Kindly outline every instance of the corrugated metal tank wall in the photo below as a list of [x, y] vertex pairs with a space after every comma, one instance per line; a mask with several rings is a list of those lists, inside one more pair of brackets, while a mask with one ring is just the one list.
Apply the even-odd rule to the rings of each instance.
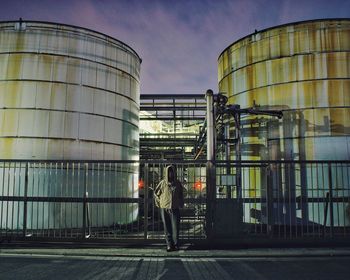
[[[100, 33], [83, 28], [53, 23], [35, 22], [1, 22], [0, 27], [0, 159], [81, 160], [137, 160], [139, 156], [139, 139], [138, 135], [140, 66], [141, 60], [135, 51], [122, 42]], [[85, 170], [85, 166], [64, 165], [63, 170], [51, 170], [50, 165], [38, 164], [29, 169], [29, 193], [33, 196], [83, 196], [84, 188], [80, 186], [86, 173], [102, 173], [104, 182], [95, 177], [87, 183], [89, 196], [100, 197], [138, 197], [138, 166], [94, 165], [93, 170]], [[64, 202], [58, 206], [52, 207], [47, 203], [33, 203], [28, 218], [28, 228], [47, 228], [68, 226], [73, 227], [81, 226], [82, 219], [77, 218], [82, 213], [81, 204], [77, 203], [66, 208]], [[91, 213], [92, 225], [109, 225], [113, 223], [127, 223], [136, 219], [138, 208], [135, 204], [101, 204], [91, 205]], [[10, 187], [3, 185], [2, 195], [21, 195], [19, 186]], [[23, 172], [14, 168], [1, 173], [1, 182], [7, 176], [18, 176]], [[10, 214], [15, 208], [8, 204], [2, 215], [21, 217], [15, 213]], [[66, 217], [65, 225], [60, 224], [58, 217]], [[55, 178], [49, 178], [50, 174], [55, 174]], [[98, 217], [99, 213], [104, 213], [104, 217]]]
[[[295, 23], [279, 26], [256, 32], [237, 41], [224, 50], [218, 60], [218, 71], [219, 91], [227, 93], [230, 104], [238, 104], [243, 108], [257, 107], [261, 109], [283, 110], [283, 117], [280, 121], [276, 117], [258, 116], [246, 116], [242, 118], [242, 160], [350, 160], [350, 19], [326, 19]], [[325, 198], [329, 187], [329, 180], [324, 177], [324, 166], [304, 166], [284, 169], [280, 166], [269, 171], [269, 177], [266, 170], [259, 170], [253, 174], [243, 171], [242, 176], [242, 185], [247, 191], [243, 196], [252, 198], [266, 195], [270, 191], [275, 195], [293, 200], [300, 196], [305, 202], [308, 196], [314, 197], [316, 191], [318, 197]], [[281, 223], [278, 217], [284, 217], [296, 223], [299, 219], [304, 223], [312, 222], [323, 223], [323, 203], [310, 203], [301, 211], [294, 201], [279, 208], [274, 203], [272, 214], [275, 218], [274, 223]], [[347, 167], [338, 166], [337, 172], [333, 169], [333, 184], [337, 185], [342, 181], [343, 187], [334, 191], [334, 197], [348, 196], [349, 180], [345, 178], [350, 172]], [[337, 211], [335, 225], [349, 225], [349, 221], [346, 217], [346, 202], [333, 204]], [[259, 211], [269, 206], [262, 203], [253, 205], [245, 205], [245, 213], [249, 213], [252, 207]], [[246, 222], [251, 222], [251, 217], [247, 214], [244, 218]], [[322, 190], [315, 182], [323, 182]], [[256, 182], [256, 188], [252, 188], [250, 182]], [[281, 178], [271, 182], [275, 178]]]
[[230, 103], [240, 104], [242, 108], [254, 107], [254, 103], [264, 109], [275, 109], [284, 111], [283, 121], [279, 121], [264, 117], [246, 117], [243, 121], [243, 157], [263, 159], [350, 159], [350, 128], [349, 124], [350, 112], [350, 20], [317, 20], [280, 26], [252, 34], [230, 45], [219, 57], [219, 90], [228, 94]]

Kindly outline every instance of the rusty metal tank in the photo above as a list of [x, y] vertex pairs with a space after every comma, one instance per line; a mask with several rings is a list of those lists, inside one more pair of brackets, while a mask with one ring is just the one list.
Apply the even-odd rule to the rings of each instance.
[[36, 22], [2, 22], [0, 26], [0, 159], [81, 159], [108, 160], [133, 159], [138, 156], [139, 74], [141, 61], [137, 53], [125, 44], [106, 35], [82, 28], [59, 24]]
[[245, 117], [242, 122], [243, 151], [242, 158], [257, 159], [293, 159], [346, 160], [350, 159], [350, 128], [349, 124], [350, 110], [350, 19], [326, 19], [293, 23], [258, 31], [237, 41], [224, 50], [218, 60], [218, 69], [219, 91], [227, 93], [230, 104], [238, 104], [243, 108], [258, 107], [264, 109], [282, 110], [284, 115], [281, 121], [263, 116]]
[[[242, 160], [350, 160], [350, 19], [323, 19], [288, 24], [257, 31], [233, 43], [222, 52], [218, 59], [218, 73], [219, 91], [227, 94], [229, 104], [238, 104], [243, 108], [254, 108], [266, 110], [283, 110], [282, 120], [269, 116], [243, 116], [241, 122]], [[338, 186], [332, 195], [346, 202], [333, 203], [337, 213], [334, 217], [334, 225], [350, 225], [345, 213], [347, 205], [345, 197], [349, 195], [348, 182], [344, 175], [350, 172], [347, 166], [337, 166], [337, 171], [331, 166], [325, 178], [323, 165], [310, 165], [299, 164], [287, 167], [282, 163], [268, 170], [260, 170], [253, 175], [246, 171], [242, 171], [242, 188], [248, 190], [243, 196], [251, 198], [264, 197], [271, 200], [281, 198], [292, 201], [284, 203], [280, 208], [273, 202], [270, 206], [260, 202], [253, 205], [244, 205], [244, 218], [246, 222], [256, 221], [249, 213], [253, 210], [261, 213], [261, 220], [271, 220], [273, 225], [280, 224], [282, 218], [291, 221], [291, 225], [312, 223], [321, 224], [326, 220], [323, 213], [325, 203], [308, 201], [308, 197], [323, 201], [332, 184]], [[297, 199], [309, 202], [303, 206], [297, 205]], [[264, 216], [263, 209], [269, 209], [270, 217]], [[254, 180], [258, 182], [254, 188], [248, 187]], [[332, 180], [327, 176], [333, 172]], [[233, 152], [231, 158], [236, 158]]]
[[[138, 124], [139, 120], [140, 68], [141, 60], [135, 51], [123, 42], [98, 32], [79, 27], [62, 24], [28, 21], [0, 22], [0, 159], [49, 160], [138, 160], [139, 156]], [[31, 196], [40, 196], [45, 195], [83, 197], [86, 190], [90, 196], [101, 197], [121, 196], [130, 197], [138, 197], [138, 167], [115, 167], [107, 168], [102, 164], [86, 170], [84, 163], [78, 167], [53, 168], [50, 163], [29, 165], [29, 183], [28, 190]], [[81, 204], [76, 204], [69, 208], [63, 203], [54, 207], [47, 202], [40, 208], [38, 203], [31, 204], [32, 214], [28, 213], [28, 228], [55, 228], [64, 226], [58, 219], [63, 216], [70, 217], [65, 223], [73, 227], [81, 227], [82, 219], [77, 219], [81, 210]], [[102, 204], [91, 205], [92, 226], [132, 222], [137, 216], [138, 207], [134, 204]], [[3, 164], [1, 171], [1, 182], [7, 176], [22, 176], [23, 168]], [[84, 180], [85, 173], [100, 172], [104, 174], [105, 181], [97, 182], [97, 177], [91, 179], [87, 184], [87, 189], [78, 186], [78, 182]], [[12, 186], [2, 185], [2, 195], [20, 195], [19, 177]], [[14, 207], [8, 204], [2, 215], [10, 215], [11, 210], [21, 212], [21, 206]], [[66, 187], [64, 182], [71, 174], [75, 174], [74, 180], [70, 179]], [[98, 212], [107, 214], [99, 220]], [[23, 221], [15, 221], [14, 224], [21, 225]], [[13, 219], [21, 216], [13, 213]], [[50, 179], [51, 174], [57, 175]], [[97, 192], [96, 185], [100, 186]], [[118, 178], [114, 175], [118, 172]]]

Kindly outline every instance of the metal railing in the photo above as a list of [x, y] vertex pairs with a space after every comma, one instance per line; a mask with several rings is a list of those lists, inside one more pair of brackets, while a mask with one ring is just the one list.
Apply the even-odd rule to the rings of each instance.
[[275, 240], [338, 240], [350, 237], [350, 161], [247, 161], [237, 162], [216, 161], [212, 167], [216, 175], [212, 198], [208, 197], [210, 185], [207, 186], [207, 163], [203, 161], [112, 161], [44, 161], [4, 160], [0, 163], [0, 238], [43, 238], [51, 240], [79, 239], [148, 240], [158, 240], [163, 238], [163, 227], [158, 208], [154, 206], [153, 190], [163, 177], [163, 170], [169, 163], [176, 166], [178, 178], [183, 184], [185, 189], [185, 205], [181, 212], [181, 222], [180, 235], [183, 240], [193, 241], [200, 240], [234, 240], [268, 238]]

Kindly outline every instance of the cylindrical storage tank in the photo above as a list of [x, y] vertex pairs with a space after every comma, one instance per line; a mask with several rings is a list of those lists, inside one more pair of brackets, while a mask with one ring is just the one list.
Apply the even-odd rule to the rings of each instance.
[[[134, 50], [122, 42], [101, 33], [79, 27], [45, 22], [19, 21], [17, 22], [0, 22], [0, 159], [78, 160], [138, 160], [139, 156], [138, 132], [139, 112], [139, 80], [141, 59]], [[102, 186], [99, 193], [95, 190], [92, 182], [87, 183], [90, 196], [120, 196], [137, 197], [138, 168], [119, 173], [120, 182], [114, 182], [116, 171], [113, 167], [109, 170], [104, 170], [104, 180], [110, 184]], [[68, 195], [68, 190], [48, 190], [49, 185], [38, 177], [43, 166], [29, 169], [29, 182], [41, 182], [37, 190], [30, 194], [34, 196], [51, 193]], [[135, 217], [136, 207], [128, 208], [122, 219], [117, 220], [119, 205], [103, 210], [111, 212], [110, 219], [105, 223], [130, 222], [131, 216]], [[80, 171], [75, 170], [75, 179], [69, 179], [71, 186], [70, 195], [82, 197], [84, 188], [74, 188], [74, 181], [92, 171], [82, 167]], [[58, 171], [56, 166], [56, 186], [62, 186], [68, 172], [72, 172], [70, 167]], [[43, 173], [50, 174], [50, 168], [45, 166]], [[49, 213], [43, 219], [51, 218]], [[9, 195], [16, 195], [13, 190]]]
[[279, 121], [274, 119], [262, 116], [247, 117], [243, 121], [243, 129], [242, 133], [244, 148], [242, 155], [262, 159], [319, 159], [346, 160], [350, 159], [350, 134], [348, 122], [350, 114], [350, 20], [340, 19], [338, 20], [318, 20], [289, 24], [268, 29], [252, 34], [237, 41], [231, 45], [220, 55], [218, 71], [219, 91], [227, 93], [231, 104], [238, 104], [243, 108], [250, 108], [257, 105], [261, 109], [283, 110], [283, 120]]
[[[283, 110], [283, 116], [282, 120], [269, 116], [243, 116], [241, 121], [242, 145], [242, 159], [275, 160], [350, 160], [350, 130], [349, 126], [350, 112], [350, 19], [326, 19], [293, 23], [279, 26], [256, 32], [235, 42], [222, 52], [218, 60], [218, 73], [219, 91], [227, 93], [230, 104], [238, 104], [243, 108], [256, 108], [264, 110]], [[303, 177], [298, 184], [311, 186], [312, 180], [309, 170], [293, 170], [300, 173], [294, 175], [293, 179]], [[311, 217], [310, 213], [310, 219], [321, 221], [321, 217]], [[249, 174], [242, 174], [244, 183], [244, 179], [248, 180]], [[345, 166], [344, 172], [349, 172]]]

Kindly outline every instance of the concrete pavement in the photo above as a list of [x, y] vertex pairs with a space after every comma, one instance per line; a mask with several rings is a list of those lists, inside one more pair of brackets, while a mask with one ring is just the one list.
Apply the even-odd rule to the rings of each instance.
[[129, 248], [113, 246], [103, 248], [90, 246], [85, 248], [68, 245], [58, 248], [60, 246], [19, 246], [13, 245], [0, 246], [0, 279], [136, 279], [198, 279], [202, 280], [211, 279], [281, 279], [285, 280], [294, 279], [348, 279], [350, 272], [350, 248], [266, 248], [223, 250], [196, 250], [187, 245], [182, 246], [181, 251], [167, 253], [162, 246], [152, 246], [140, 248]]

